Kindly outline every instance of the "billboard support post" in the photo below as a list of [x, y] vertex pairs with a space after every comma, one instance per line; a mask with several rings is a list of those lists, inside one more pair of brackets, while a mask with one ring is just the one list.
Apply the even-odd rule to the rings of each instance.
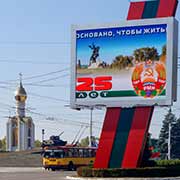
[[[124, 108], [117, 107], [111, 108], [107, 108], [106, 114], [102, 130], [95, 162], [94, 168], [135, 168], [140, 166], [145, 145], [147, 138], [148, 131], [154, 108], [153, 106], [146, 107]], [[178, 1], [176, 0], [159, 0], [155, 1], [131, 2], [130, 5], [127, 20], [137, 19], [141, 19], [161, 17], [166, 17], [175, 16], [176, 9]]]
[[90, 133], [89, 142], [89, 146], [92, 147], [92, 120], [93, 108], [90, 108]]

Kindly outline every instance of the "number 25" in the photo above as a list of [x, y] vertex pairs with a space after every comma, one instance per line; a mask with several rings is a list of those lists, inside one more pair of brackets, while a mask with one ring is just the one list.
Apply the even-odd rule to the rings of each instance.
[[94, 78], [87, 77], [77, 78], [77, 81], [78, 85], [76, 86], [76, 90], [79, 91], [91, 91], [96, 90], [94, 91], [110, 90], [112, 87], [112, 77], [110, 76], [103, 76]]

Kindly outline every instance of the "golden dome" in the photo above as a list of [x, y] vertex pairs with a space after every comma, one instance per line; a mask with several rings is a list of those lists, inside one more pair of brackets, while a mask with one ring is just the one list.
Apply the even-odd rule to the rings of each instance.
[[26, 100], [27, 99], [27, 95], [25, 90], [24, 87], [23, 87], [21, 82], [20, 81], [20, 85], [15, 92], [15, 98], [17, 101], [21, 101], [22, 102]]

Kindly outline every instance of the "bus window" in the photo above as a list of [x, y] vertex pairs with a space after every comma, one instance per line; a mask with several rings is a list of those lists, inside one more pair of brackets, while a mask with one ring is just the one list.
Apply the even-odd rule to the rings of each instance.
[[73, 157], [73, 154], [72, 149], [69, 149], [68, 152], [68, 157]]
[[54, 156], [54, 152], [52, 151], [48, 151], [44, 152], [44, 157], [47, 158], [53, 158]]
[[63, 150], [59, 150], [54, 152], [54, 156], [57, 158], [63, 158], [64, 156], [64, 151]]
[[92, 149], [92, 157], [95, 157], [96, 155], [96, 150], [94, 149]]
[[54, 156], [54, 151], [51, 151], [50, 153], [50, 157], [53, 158]]
[[45, 158], [49, 158], [50, 156], [50, 152], [44, 152], [43, 157]]
[[84, 157], [91, 157], [88, 149], [84, 149]]
[[93, 157], [93, 150], [89, 149], [89, 157]]
[[64, 153], [64, 157], [68, 157], [68, 149], [64, 149], [63, 151], [64, 151], [63, 155]]
[[64, 151], [62, 150], [59, 151], [59, 156], [60, 158], [64, 158]]
[[79, 149], [79, 157], [83, 157], [83, 149]]
[[79, 150], [77, 149], [73, 149], [73, 157], [78, 157], [79, 155]]

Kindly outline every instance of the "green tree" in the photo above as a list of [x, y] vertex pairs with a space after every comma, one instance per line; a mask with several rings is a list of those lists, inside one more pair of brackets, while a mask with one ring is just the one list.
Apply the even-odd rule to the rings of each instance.
[[82, 139], [81, 140], [79, 144], [79, 146], [88, 146], [89, 144], [89, 137], [88, 136]]
[[150, 158], [152, 154], [149, 148], [150, 146], [150, 133], [148, 133], [148, 134], [145, 147], [144, 150], [141, 163], [141, 167], [151, 166], [151, 163]]
[[4, 138], [0, 140], [0, 150], [2, 151], [6, 151], [6, 137], [4, 137]]
[[[80, 146], [84, 146], [82, 147], [87, 146], [89, 146], [89, 137], [88, 136], [82, 139], [81, 140], [79, 144], [77, 145]], [[98, 145], [99, 138], [98, 138], [94, 136], [92, 136], [92, 140], [91, 138], [92, 142], [92, 144], [91, 145], [95, 147], [96, 146]]]
[[[168, 146], [169, 130], [169, 125], [172, 124], [172, 129], [174, 125], [173, 125], [175, 121], [176, 123], [176, 118], [174, 114], [172, 112], [170, 108], [168, 112], [165, 116], [165, 120], [164, 118], [162, 127], [160, 131], [159, 139], [158, 140], [158, 144], [159, 152], [161, 153], [161, 157], [162, 159], [166, 159], [167, 157], [168, 150]], [[173, 141], [170, 142], [173, 144]]]
[[35, 140], [34, 145], [36, 148], [39, 147], [41, 147], [42, 144], [40, 140]]
[[0, 140], [0, 150], [2, 150], [2, 140]]
[[131, 56], [126, 56], [118, 55], [120, 56], [116, 56], [111, 65], [111, 68], [119, 69], [120, 70], [126, 68], [134, 66], [133, 65], [133, 57]]
[[150, 142], [150, 146], [151, 146], [155, 149], [159, 148], [158, 147], [158, 139], [152, 138], [151, 138]]
[[159, 56], [156, 48], [152, 47], [153, 48], [146, 47], [144, 48], [140, 48], [135, 50], [133, 54], [135, 58], [135, 60], [139, 62], [143, 62], [147, 60], [147, 59], [151, 59], [152, 61], [157, 60], [159, 60]]
[[171, 145], [172, 143], [171, 148], [171, 158], [175, 159], [179, 158], [177, 159], [180, 159], [180, 118], [178, 119], [177, 119], [175, 123], [172, 127], [171, 132]]

